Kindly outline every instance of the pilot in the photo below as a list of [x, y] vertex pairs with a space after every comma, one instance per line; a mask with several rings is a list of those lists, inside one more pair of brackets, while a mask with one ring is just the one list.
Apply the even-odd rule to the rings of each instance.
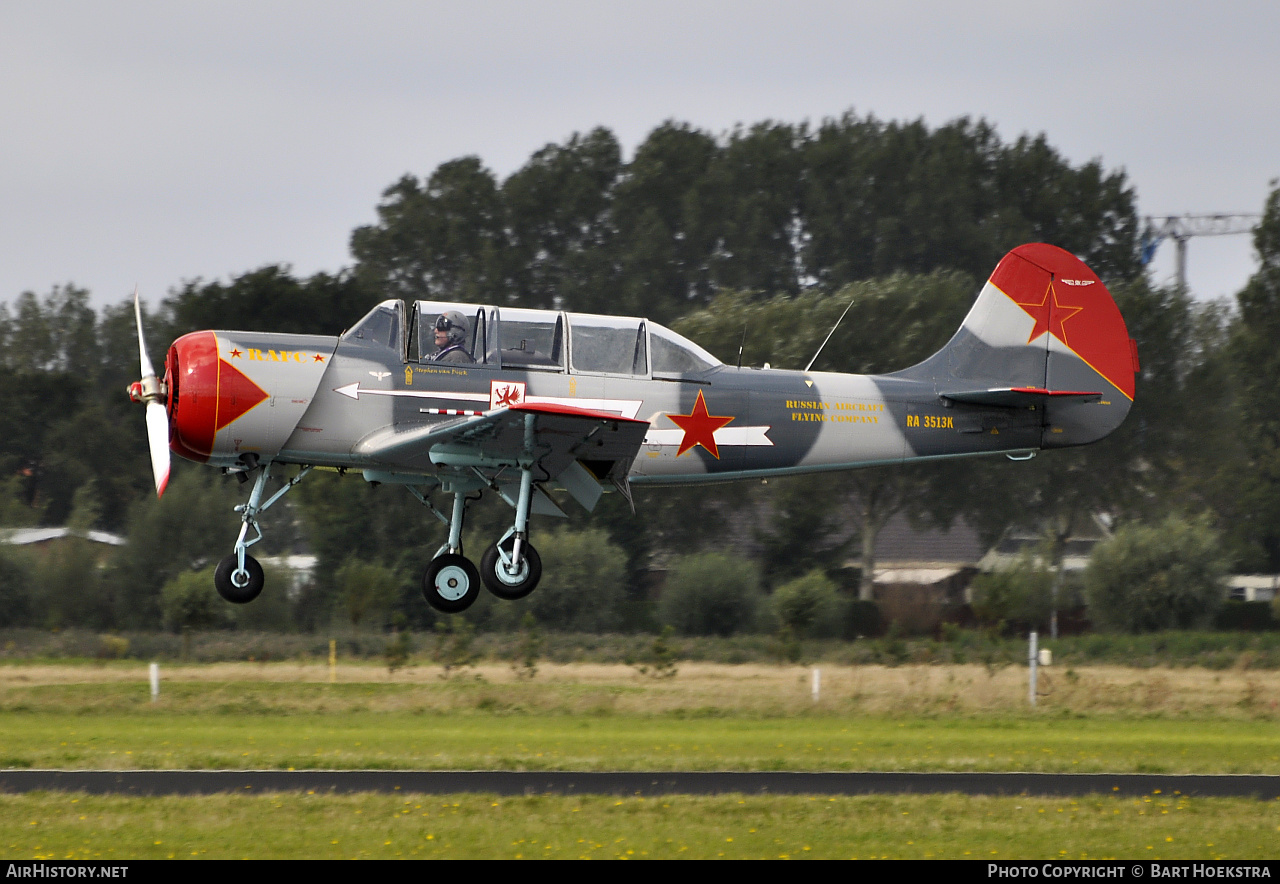
[[435, 362], [469, 364], [475, 362], [464, 347], [469, 331], [467, 320], [460, 311], [447, 311], [437, 318], [434, 328], [434, 341], [437, 351], [429, 357], [429, 361]]

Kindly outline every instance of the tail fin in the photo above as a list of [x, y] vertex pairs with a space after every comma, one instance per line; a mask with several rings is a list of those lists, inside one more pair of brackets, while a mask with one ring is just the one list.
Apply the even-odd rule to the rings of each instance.
[[977, 406], [1040, 409], [1042, 416], [1042, 447], [1064, 447], [1098, 441], [1120, 425], [1135, 398], [1134, 375], [1138, 368], [1136, 347], [1108, 290], [1096, 275], [1074, 255], [1051, 245], [1036, 243], [1016, 247], [999, 262], [955, 336], [935, 356], [897, 376], [934, 382], [939, 395], [954, 402]]

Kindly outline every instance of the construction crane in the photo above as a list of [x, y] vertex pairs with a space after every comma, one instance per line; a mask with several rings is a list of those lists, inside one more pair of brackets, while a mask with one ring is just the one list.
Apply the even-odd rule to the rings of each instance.
[[1238, 213], [1232, 214], [1219, 213], [1215, 214], [1186, 214], [1179, 216], [1148, 216], [1141, 240], [1141, 259], [1144, 266], [1150, 263], [1160, 243], [1166, 238], [1173, 238], [1177, 247], [1176, 269], [1179, 291], [1187, 291], [1186, 263], [1187, 257], [1187, 241], [1194, 236], [1220, 236], [1250, 233], [1261, 220], [1261, 214]]

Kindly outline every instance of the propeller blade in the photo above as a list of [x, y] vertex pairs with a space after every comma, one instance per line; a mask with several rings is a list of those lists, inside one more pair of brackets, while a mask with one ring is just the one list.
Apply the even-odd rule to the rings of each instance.
[[169, 425], [165, 404], [153, 400], [146, 404], [146, 421], [149, 449], [158, 499], [162, 497], [168, 483], [170, 471]]
[[134, 301], [140, 360], [141, 384], [135, 385], [141, 398], [147, 403], [145, 413], [149, 450], [157, 496], [161, 498], [168, 484], [170, 471], [169, 426], [166, 405], [155, 395], [159, 386], [155, 371], [148, 354], [143, 333], [139, 293], [135, 286]]
[[135, 286], [134, 300], [135, 312], [135, 317], [138, 335], [140, 358], [141, 375], [143, 379], [155, 376], [155, 372], [146, 349], [143, 333], [139, 294], [139, 289]]

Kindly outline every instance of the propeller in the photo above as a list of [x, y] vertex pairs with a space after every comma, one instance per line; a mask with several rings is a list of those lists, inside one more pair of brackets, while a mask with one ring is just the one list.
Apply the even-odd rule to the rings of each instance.
[[146, 409], [145, 413], [149, 448], [154, 480], [158, 498], [164, 494], [170, 473], [169, 424], [166, 406], [167, 391], [155, 372], [147, 351], [143, 333], [139, 293], [135, 286], [134, 303], [139, 345], [141, 380], [129, 386], [129, 395], [133, 401], [145, 403]]

